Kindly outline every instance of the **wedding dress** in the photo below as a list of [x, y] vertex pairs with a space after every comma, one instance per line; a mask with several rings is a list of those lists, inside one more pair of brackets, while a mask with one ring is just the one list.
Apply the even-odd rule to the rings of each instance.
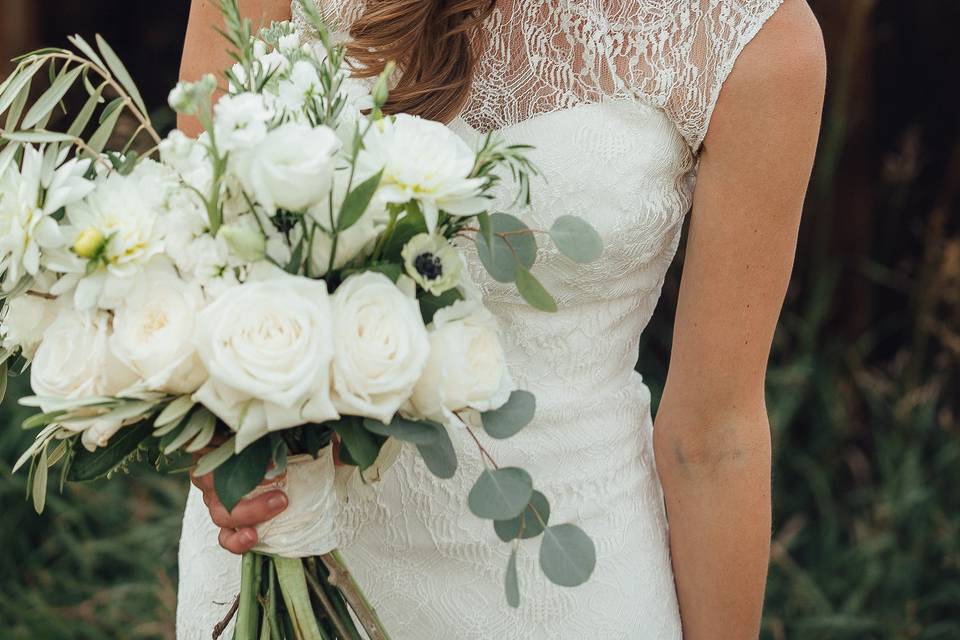
[[[547, 229], [558, 215], [573, 214], [589, 219], [605, 240], [601, 261], [576, 266], [543, 241], [535, 272], [558, 300], [559, 312], [547, 315], [524, 304], [513, 287], [492, 281], [471, 254], [471, 269], [489, 308], [501, 322], [512, 373], [519, 386], [537, 394], [536, 421], [511, 440], [483, 442], [500, 464], [523, 466], [552, 503], [551, 523], [576, 522], [592, 537], [598, 551], [595, 574], [576, 589], [553, 586], [543, 576], [537, 562], [538, 539], [523, 541], [518, 562], [522, 599], [519, 609], [508, 608], [502, 590], [509, 548], [495, 536], [492, 526], [469, 513], [465, 498], [482, 465], [471, 442], [459, 443], [461, 466], [455, 479], [443, 481], [431, 476], [414, 451], [406, 450], [369, 499], [350, 501], [342, 515], [342, 552], [395, 640], [540, 639], [664, 640], [681, 638], [662, 493], [654, 463], [649, 392], [634, 369], [639, 337], [654, 309], [692, 197], [697, 158], [718, 94], [737, 57], [783, 0], [507, 0], [485, 23], [487, 48], [478, 68], [471, 99], [452, 129], [472, 142], [483, 132], [496, 131], [510, 142], [534, 145], [530, 157], [544, 174], [533, 184], [533, 204], [522, 216], [532, 228]], [[223, 551], [198, 491], [190, 489], [181, 542], [177, 638], [184, 640], [207, 638], [238, 592], [239, 558]], [[362, 9], [354, 0], [319, 0], [323, 11], [343, 27]], [[307, 25], [294, 2], [294, 18], [306, 34]]]

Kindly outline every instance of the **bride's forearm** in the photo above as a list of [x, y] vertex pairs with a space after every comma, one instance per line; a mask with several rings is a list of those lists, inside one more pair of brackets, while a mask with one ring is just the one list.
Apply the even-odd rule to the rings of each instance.
[[717, 417], [708, 422], [667, 405], [661, 405], [654, 436], [657, 468], [663, 485], [667, 507], [671, 551], [685, 640], [742, 640], [758, 637], [769, 552], [771, 517], [771, 448], [766, 416], [762, 411]]

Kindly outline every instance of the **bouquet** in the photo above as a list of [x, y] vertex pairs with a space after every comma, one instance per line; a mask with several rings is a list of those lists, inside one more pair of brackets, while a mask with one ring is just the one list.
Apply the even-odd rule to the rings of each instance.
[[[335, 44], [311, 2], [302, 3], [318, 36], [313, 43], [301, 43], [290, 23], [276, 23], [255, 33], [234, 0], [222, 0], [226, 38], [236, 65], [224, 72], [228, 91], [215, 103], [216, 77], [180, 84], [170, 93], [170, 106], [201, 121], [205, 132], [195, 140], [176, 130], [161, 139], [129, 74], [107, 42], [70, 38], [74, 49], [44, 49], [19, 58], [16, 69], [0, 86], [0, 116], [6, 115], [0, 150], [0, 271], [3, 291], [1, 378], [28, 370], [33, 394], [20, 402], [40, 410], [22, 425], [40, 432], [15, 467], [29, 466], [29, 494], [40, 512], [54, 469], [61, 483], [110, 477], [140, 461], [166, 472], [212, 473], [216, 493], [228, 511], [251, 492], [285, 482], [292, 504], [311, 515], [305, 531], [278, 523], [242, 561], [242, 586], [233, 608], [236, 638], [353, 639], [389, 637], [337, 550], [334, 454], [363, 483], [378, 482], [404, 446], [415, 447], [429, 471], [442, 478], [453, 477], [459, 462], [450, 436], [473, 439], [486, 467], [467, 496], [469, 508], [513, 548], [505, 574], [506, 601], [518, 607], [517, 540], [541, 536], [540, 565], [550, 581], [572, 587], [588, 579], [595, 561], [594, 544], [575, 524], [550, 522], [549, 502], [522, 468], [500, 467], [474, 436], [478, 428], [497, 439], [512, 437], [535, 417], [535, 397], [513, 384], [496, 325], [468, 274], [462, 243], [474, 241], [481, 263], [497, 281], [514, 283], [524, 300], [548, 313], [556, 302], [531, 273], [537, 250], [536, 232], [508, 213], [492, 212], [494, 190], [509, 178], [516, 187], [515, 207], [527, 203], [532, 166], [524, 148], [487, 136], [474, 149], [441, 124], [405, 114], [384, 115], [392, 68], [370, 83], [351, 78], [342, 45]], [[564, 216], [545, 232], [570, 259], [588, 263], [602, 252], [598, 235], [579, 218]], [[83, 87], [86, 101], [63, 132], [49, 126], [69, 92]], [[107, 149], [123, 114], [138, 124], [122, 145]], [[30, 103], [31, 84], [42, 70], [50, 72], [50, 87]]]

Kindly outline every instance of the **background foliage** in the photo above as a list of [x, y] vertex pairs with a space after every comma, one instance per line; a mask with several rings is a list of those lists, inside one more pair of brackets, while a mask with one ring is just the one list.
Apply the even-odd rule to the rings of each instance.
[[[960, 54], [954, 31], [960, 20], [960, 5], [952, 0], [812, 0], [829, 44], [830, 82], [822, 141], [805, 217], [796, 270], [771, 362], [767, 399], [775, 437], [775, 537], [763, 634], [770, 639], [956, 639], [960, 637], [960, 431], [957, 420], [960, 373], [960, 114], [957, 83]], [[51, 493], [46, 513], [38, 518], [24, 499], [25, 473], [11, 478], [10, 466], [31, 438], [17, 428], [25, 413], [9, 401], [2, 408], [0, 438], [0, 565], [7, 580], [0, 582], [0, 629], [15, 639], [173, 638], [177, 546], [186, 479], [145, 475], [133, 481], [69, 487], [63, 497]], [[175, 80], [187, 3], [0, 0], [0, 53], [5, 58], [39, 44], [60, 44], [68, 33], [101, 31], [129, 64], [160, 127], [173, 125], [164, 97]], [[665, 376], [674, 303], [681, 265], [679, 260], [668, 280], [663, 303], [641, 344], [639, 365], [656, 396]], [[24, 381], [12, 379], [10, 396], [16, 396]]]

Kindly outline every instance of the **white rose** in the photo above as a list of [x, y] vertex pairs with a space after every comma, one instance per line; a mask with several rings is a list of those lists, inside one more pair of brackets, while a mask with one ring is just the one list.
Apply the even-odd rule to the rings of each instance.
[[245, 284], [227, 289], [199, 315], [196, 342], [199, 354], [209, 374], [207, 382], [193, 395], [237, 432], [237, 451], [267, 433], [307, 423], [331, 420], [339, 417], [330, 399], [330, 366], [334, 349], [331, 312], [325, 282], [290, 275], [265, 263], [260, 263]]
[[137, 288], [118, 309], [114, 319], [111, 346], [116, 357], [144, 380], [143, 385], [145, 389], [178, 394], [192, 393], [204, 382], [206, 375], [192, 342], [197, 314], [202, 304], [202, 295], [198, 286], [185, 283], [171, 271], [151, 269], [146, 275], [142, 286]]
[[376, 121], [364, 139], [364, 151], [359, 155], [358, 165], [361, 175], [373, 175], [378, 171], [383, 170], [381, 184], [376, 197], [383, 203], [401, 204], [416, 200], [422, 208], [428, 230], [432, 234], [436, 229], [440, 210], [453, 215], [470, 215], [485, 211], [490, 202], [481, 196], [484, 180], [470, 177], [477, 156], [464, 141], [443, 124], [404, 114]]
[[411, 401], [418, 414], [443, 422], [451, 413], [468, 408], [483, 412], [501, 407], [508, 401], [514, 386], [508, 370], [504, 351], [500, 342], [497, 324], [492, 314], [476, 301], [459, 301], [435, 313], [430, 334], [430, 356], [423, 375], [415, 387]]
[[410, 291], [405, 293], [387, 277], [376, 272], [365, 272], [346, 279], [332, 297], [337, 350], [334, 360], [334, 403], [342, 413], [368, 417], [388, 423], [402, 404], [408, 400], [414, 385], [419, 378], [429, 355], [429, 342], [417, 302], [413, 295], [413, 282], [406, 278]]
[[329, 194], [333, 169], [333, 157], [340, 147], [340, 142], [333, 130], [325, 126], [313, 127], [304, 124], [288, 123], [270, 132], [261, 143], [236, 158], [236, 173], [246, 192], [250, 195], [272, 216], [280, 209], [296, 212], [303, 212], [324, 200]]
[[[2, 336], [2, 347], [9, 350], [19, 348], [24, 357], [31, 359], [46, 330], [53, 322], [62, 306], [52, 299], [39, 295], [25, 294], [9, 300], [4, 308], [3, 317], [0, 323], [0, 336]], [[48, 290], [49, 274], [41, 272], [31, 287], [32, 291], [43, 292]]]
[[46, 330], [31, 366], [31, 387], [37, 396], [70, 399], [101, 395], [117, 395], [136, 381], [136, 375], [114, 357], [109, 347], [109, 316], [104, 313], [86, 313], [64, 309]]

